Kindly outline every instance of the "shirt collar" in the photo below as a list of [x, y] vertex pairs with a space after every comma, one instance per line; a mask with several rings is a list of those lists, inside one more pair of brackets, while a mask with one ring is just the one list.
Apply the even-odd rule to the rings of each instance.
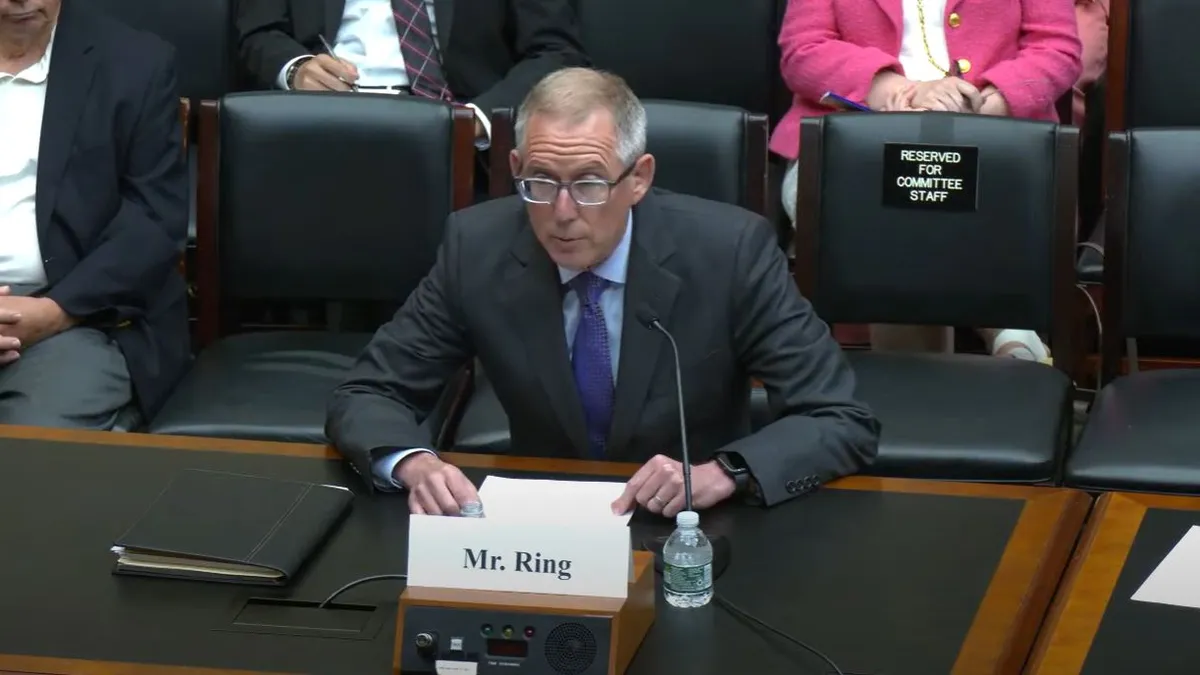
[[32, 84], [45, 84], [48, 78], [50, 61], [53, 48], [57, 24], [52, 29], [50, 39], [42, 56], [39, 60], [15, 75], [10, 75], [0, 74], [0, 77], [3, 77]]
[[[629, 212], [625, 231], [621, 240], [610, 256], [600, 264], [591, 269], [592, 273], [612, 283], [623, 285], [626, 281], [628, 261], [630, 251], [632, 234], [632, 211]], [[558, 265], [558, 270], [561, 282], [566, 284], [580, 274], [583, 270], [571, 270]]]

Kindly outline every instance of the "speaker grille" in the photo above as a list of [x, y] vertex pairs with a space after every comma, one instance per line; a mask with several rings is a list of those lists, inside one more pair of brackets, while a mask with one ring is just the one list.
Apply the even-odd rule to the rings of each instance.
[[566, 623], [558, 626], [551, 631], [545, 640], [545, 655], [548, 665], [559, 675], [579, 675], [591, 667], [597, 655], [597, 642], [591, 631], [580, 623]]

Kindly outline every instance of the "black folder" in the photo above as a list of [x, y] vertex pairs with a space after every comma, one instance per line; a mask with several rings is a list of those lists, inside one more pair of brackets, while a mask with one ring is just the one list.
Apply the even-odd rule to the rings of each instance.
[[213, 471], [188, 469], [177, 475], [133, 526], [115, 542], [112, 551], [118, 555], [114, 573], [278, 586], [286, 585], [335, 528], [350, 508], [354, 495], [348, 488]]

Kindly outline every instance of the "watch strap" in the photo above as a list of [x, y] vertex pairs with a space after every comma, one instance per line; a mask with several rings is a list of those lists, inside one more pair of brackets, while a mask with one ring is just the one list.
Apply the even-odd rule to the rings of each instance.
[[718, 453], [715, 457], [718, 464], [727, 475], [735, 481], [735, 493], [740, 495], [745, 494], [749, 491], [751, 485], [752, 479], [750, 472], [743, 462], [737, 461], [727, 453]]
[[299, 58], [289, 66], [287, 73], [285, 75], [285, 83], [289, 91], [295, 89], [294, 84], [295, 79], [301, 66], [314, 57], [310, 56], [305, 56]]

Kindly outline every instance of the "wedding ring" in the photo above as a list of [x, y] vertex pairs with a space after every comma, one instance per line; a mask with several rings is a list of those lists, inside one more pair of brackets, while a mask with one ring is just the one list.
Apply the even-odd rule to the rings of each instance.
[[657, 503], [664, 507], [668, 504], [667, 503], [656, 495], [656, 496], [651, 497], [651, 501], [657, 502]]

